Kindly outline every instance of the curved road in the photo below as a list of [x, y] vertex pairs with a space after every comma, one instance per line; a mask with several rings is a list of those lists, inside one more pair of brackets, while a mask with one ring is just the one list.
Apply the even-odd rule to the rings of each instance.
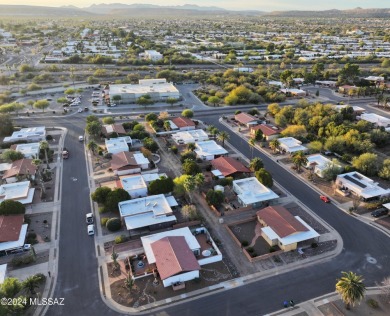
[[[320, 201], [317, 193], [260, 152], [255, 149], [256, 155], [261, 157], [274, 178], [278, 182], [337, 230], [343, 239], [344, 247], [342, 253], [333, 259], [285, 274], [274, 273], [271, 277], [229, 290], [219, 292], [175, 305], [160, 308], [147, 314], [154, 315], [257, 315], [266, 314], [281, 308], [281, 303], [286, 299], [293, 299], [298, 303], [329, 292], [333, 292], [336, 278], [340, 277], [340, 272], [352, 270], [364, 276], [366, 285], [371, 286], [389, 275], [388, 266], [390, 259], [390, 246], [387, 236], [372, 227], [357, 220], [341, 211], [332, 204], [325, 204]], [[71, 155], [64, 165], [62, 187], [62, 203], [59, 248], [59, 265], [58, 278], [53, 297], [65, 297], [65, 306], [49, 308], [47, 315], [81, 315], [85, 316], [112, 315], [121, 315], [107, 307], [101, 298], [98, 277], [98, 269], [93, 239], [86, 234], [85, 213], [89, 212], [90, 206], [88, 179], [83, 145], [78, 140], [78, 135], [82, 134], [85, 123], [82, 117], [75, 116], [70, 118], [57, 118], [55, 125], [69, 128], [65, 144]], [[211, 114], [196, 117], [230, 133], [230, 142], [246, 156], [250, 156], [250, 148], [245, 141], [228, 130], [218, 122], [219, 115], [215, 115]], [[39, 124], [49, 126], [54, 125], [53, 119], [23, 119], [24, 124], [31, 126]], [[367, 257], [375, 258], [376, 264], [368, 263]]]

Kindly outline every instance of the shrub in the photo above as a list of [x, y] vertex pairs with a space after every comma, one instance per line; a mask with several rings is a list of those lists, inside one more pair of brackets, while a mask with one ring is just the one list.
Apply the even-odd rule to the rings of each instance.
[[211, 189], [207, 192], [206, 196], [206, 200], [209, 205], [212, 205], [216, 207], [219, 207], [222, 203], [224, 199], [224, 193], [220, 191], [215, 191]]
[[367, 300], [367, 304], [372, 308], [377, 309], [379, 306], [378, 302], [374, 299], [371, 298]]
[[247, 250], [248, 253], [253, 253], [254, 251], [253, 247], [249, 247], [245, 249]]
[[114, 217], [115, 218], [111, 218], [106, 222], [106, 226], [109, 231], [114, 232], [120, 230], [122, 225], [120, 218]]
[[101, 206], [101, 208], [100, 206], [98, 210], [100, 214], [104, 213], [108, 211], [107, 208], [106, 208], [103, 206]]
[[102, 217], [101, 220], [101, 224], [102, 226], [106, 226], [106, 224], [109, 219], [108, 217]]
[[245, 240], [241, 242], [241, 246], [243, 247], [247, 247], [249, 245], [248, 241]]
[[207, 165], [205, 169], [206, 171], [210, 172], [212, 168], [212, 165]]
[[38, 273], [34, 275], [34, 276], [38, 282], [42, 283], [46, 280], [46, 276], [42, 273]]
[[121, 236], [117, 236], [115, 239], [115, 244], [119, 244], [127, 241], [127, 237], [124, 235], [119, 235]]
[[250, 254], [252, 258], [256, 257], [258, 255], [256, 254], [258, 253], [254, 252]]
[[313, 248], [317, 248], [318, 247], [318, 243], [314, 242], [311, 244], [312, 249]]
[[51, 135], [46, 135], [46, 140], [48, 141], [52, 141], [53, 140], [53, 136]]
[[15, 257], [11, 260], [11, 264], [16, 267], [23, 266], [21, 265], [26, 265], [33, 262], [35, 260], [33, 255], [31, 254], [30, 254], [23, 256], [19, 256]]
[[172, 146], [171, 149], [171, 151], [175, 154], [179, 153], [178, 152], [178, 148], [176, 146]]
[[273, 259], [274, 261], [278, 263], [282, 261], [281, 260], [278, 256], [275, 256]]
[[19, 201], [9, 200], [5, 200], [0, 203], [0, 215], [5, 215], [24, 214], [25, 212], [25, 206], [21, 203]]
[[275, 246], [271, 246], [269, 249], [270, 254], [271, 253], [276, 251], [276, 247]]

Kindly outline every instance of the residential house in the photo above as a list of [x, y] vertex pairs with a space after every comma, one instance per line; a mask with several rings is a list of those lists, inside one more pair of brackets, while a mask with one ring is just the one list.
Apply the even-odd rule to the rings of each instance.
[[37, 166], [32, 163], [34, 161], [31, 159], [21, 159], [13, 162], [10, 167], [4, 174], [2, 177], [3, 180], [6, 180], [7, 183], [13, 183], [18, 181], [21, 179], [35, 180], [35, 175], [37, 171]]
[[149, 183], [162, 177], [168, 177], [165, 173], [163, 174], [151, 173], [149, 174], [120, 176], [120, 185], [123, 189], [127, 191], [132, 198], [136, 198], [145, 197], [148, 195], [148, 187]]
[[38, 143], [29, 143], [25, 144], [15, 144], [10, 147], [12, 149], [21, 152], [24, 156], [25, 158], [34, 159], [39, 159], [40, 148], [40, 144]]
[[336, 179], [336, 184], [339, 190], [346, 193], [349, 192], [365, 201], [373, 200], [390, 195], [390, 188], [382, 188], [378, 183], [371, 179], [355, 171], [350, 173], [339, 174]]
[[32, 203], [35, 190], [35, 188], [31, 188], [31, 186], [30, 181], [24, 181], [22, 182], [18, 182], [14, 183], [4, 184], [0, 186], [0, 203], [5, 200], [11, 200], [18, 201], [23, 204], [28, 204]]
[[38, 127], [22, 128], [21, 130], [14, 132], [11, 136], [7, 137], [4, 138], [3, 142], [14, 142], [19, 141], [34, 142], [38, 142], [46, 139], [46, 131], [45, 126], [40, 126], [42, 127]]
[[249, 128], [250, 127], [258, 124], [258, 118], [255, 117], [247, 113], [243, 112], [240, 113], [235, 115], [235, 120], [239, 123]]
[[306, 96], [306, 91], [299, 89], [290, 88], [288, 89], [280, 89], [281, 92], [285, 94], [291, 94], [293, 96], [303, 97]]
[[208, 140], [208, 136], [206, 132], [204, 130], [200, 129], [193, 130], [183, 131], [172, 134], [172, 138], [175, 142], [175, 143], [179, 145], [191, 143], [202, 142]]
[[158, 61], [162, 59], [163, 57], [163, 55], [155, 50], [145, 50], [144, 53], [141, 53], [140, 56], [141, 57], [148, 60], [154, 61]]
[[172, 130], [178, 130], [183, 131], [194, 130], [196, 127], [195, 123], [190, 119], [185, 117], [180, 116], [178, 117], [173, 118], [169, 121], [171, 129]]
[[233, 181], [233, 190], [237, 195], [238, 201], [243, 207], [252, 206], [253, 208], [260, 207], [264, 203], [269, 203], [270, 200], [277, 199], [279, 196], [270, 189], [265, 186], [261, 183], [254, 177], [245, 178]]
[[116, 134], [118, 137], [126, 135], [126, 132], [122, 124], [110, 124], [108, 125], [103, 125], [102, 128], [102, 133], [106, 136], [104, 137], [108, 137], [112, 134]]
[[149, 160], [140, 152], [136, 152], [122, 151], [112, 155], [111, 168], [114, 172], [114, 174], [119, 175], [124, 175], [129, 174], [140, 173], [141, 171], [149, 168]]
[[234, 176], [252, 172], [248, 168], [244, 165], [238, 160], [234, 158], [228, 157], [220, 157], [211, 161], [211, 163], [214, 169], [218, 170], [223, 176], [223, 177]]
[[390, 127], [390, 119], [380, 115], [373, 113], [364, 113], [360, 115], [360, 119], [363, 120], [367, 121], [373, 124], [378, 127], [382, 127], [386, 128]]
[[251, 137], [255, 137], [256, 131], [260, 129], [263, 134], [263, 135], [267, 141], [269, 141], [279, 137], [280, 135], [281, 130], [275, 126], [272, 126], [264, 124], [259, 124], [261, 125], [252, 126], [250, 129], [250, 133]]
[[207, 141], [199, 142], [195, 143], [196, 149], [194, 150], [198, 158], [202, 159], [203, 160], [212, 160], [221, 156], [223, 156], [228, 155], [228, 151], [214, 141], [213, 140], [209, 140]]
[[293, 153], [299, 151], [306, 151], [309, 149], [308, 148], [302, 145], [302, 142], [292, 137], [286, 137], [282, 138], [278, 138], [279, 143], [280, 143], [279, 147], [279, 151], [280, 151], [292, 154]]
[[126, 136], [127, 137], [122, 137], [107, 139], [105, 139], [105, 145], [108, 153], [115, 154], [125, 151], [129, 151], [129, 146], [133, 145], [132, 144], [132, 141], [130, 137]]
[[320, 154], [315, 154], [307, 156], [307, 161], [306, 168], [309, 169], [313, 170], [313, 172], [323, 179], [324, 175], [324, 170], [329, 169], [327, 168], [333, 167], [337, 168], [341, 172], [343, 168], [340, 164], [336, 164], [331, 160], [327, 158]]
[[177, 204], [177, 203], [172, 196], [173, 199], [168, 199], [162, 194], [158, 195], [154, 195], [125, 201], [118, 203], [119, 211], [122, 220], [126, 226], [127, 230], [132, 230], [140, 228], [148, 228], [152, 230], [169, 227], [176, 222], [176, 218], [171, 207], [173, 206], [172, 200]]
[[356, 86], [346, 85], [342, 85], [344, 86], [340, 86], [338, 89], [340, 93], [347, 94], [351, 91], [356, 90], [357, 88]]
[[284, 251], [288, 251], [297, 249], [299, 243], [311, 240], [317, 240], [320, 235], [303, 220], [298, 216], [294, 216], [286, 209], [282, 206], [276, 205], [267, 207], [256, 212], [257, 217], [259, 222], [262, 226], [261, 231], [261, 235], [267, 242], [271, 246], [277, 246]]
[[19, 215], [10, 215], [6, 216], [0, 215], [0, 252], [3, 251], [7, 252], [20, 247], [23, 247], [26, 237], [28, 224], [24, 224], [24, 215], [23, 214]]
[[0, 176], [2, 177], [6, 171], [10, 169], [12, 165], [12, 163], [0, 163]]

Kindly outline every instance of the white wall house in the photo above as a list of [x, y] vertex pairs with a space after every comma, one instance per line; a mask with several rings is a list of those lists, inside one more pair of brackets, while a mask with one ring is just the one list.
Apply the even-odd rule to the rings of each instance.
[[315, 174], [322, 178], [324, 177], [323, 172], [325, 170], [329, 168], [334, 166], [340, 170], [341, 173], [342, 169], [342, 165], [336, 164], [331, 160], [327, 158], [320, 154], [314, 154], [306, 157], [308, 161], [305, 167], [309, 169], [312, 168]]
[[23, 128], [19, 131], [14, 132], [11, 136], [7, 137], [5, 137], [3, 141], [6, 142], [26, 141], [29, 142], [38, 142], [46, 139], [46, 131], [45, 126], [40, 126], [42, 127], [37, 127]]
[[13, 146], [15, 146], [15, 150], [21, 152], [24, 156], [25, 158], [34, 159], [38, 159], [39, 157], [40, 147], [39, 143], [28, 143], [26, 144], [17, 144]]
[[155, 50], [145, 50], [145, 52], [140, 54], [140, 56], [144, 58], [149, 60], [156, 61], [161, 60], [163, 57], [163, 55]]
[[122, 137], [107, 139], [105, 141], [105, 145], [108, 153], [115, 154], [125, 151], [129, 151], [129, 144], [131, 147], [132, 142], [131, 138], [128, 136], [124, 137]]
[[206, 132], [205, 131], [201, 129], [196, 129], [198, 130], [193, 130], [178, 132], [174, 134], [171, 136], [175, 143], [180, 145], [183, 144], [202, 142], [208, 140], [208, 136]]
[[270, 189], [265, 186], [258, 181], [255, 177], [249, 177], [251, 178], [246, 178], [233, 181], [233, 189], [237, 196], [239, 203], [245, 207], [250, 206], [256, 207], [260, 206], [264, 202], [279, 198], [279, 196]]
[[207, 141], [199, 142], [195, 143], [196, 147], [195, 152], [198, 158], [202, 159], [203, 160], [212, 160], [221, 156], [223, 156], [228, 155], [228, 151], [214, 141], [213, 140], [209, 140]]
[[367, 121], [379, 127], [386, 127], [384, 128], [390, 127], [390, 119], [380, 115], [378, 115], [374, 113], [364, 113], [360, 115], [360, 119], [363, 120]]
[[123, 189], [127, 191], [131, 197], [131, 198], [135, 198], [146, 197], [148, 194], [148, 187], [149, 183], [160, 178], [161, 176], [165, 176], [166, 178], [166, 174], [162, 174], [153, 173], [149, 174], [139, 175], [121, 176], [120, 181]]
[[304, 146], [303, 147], [302, 142], [292, 137], [285, 137], [283, 138], [279, 138], [278, 140], [280, 144], [278, 149], [287, 153], [293, 153], [299, 151], [305, 151], [309, 150]]
[[23, 181], [21, 182], [12, 183], [8, 184], [4, 184], [0, 186], [0, 203], [5, 200], [12, 200], [17, 201], [23, 204], [28, 204], [32, 203], [35, 190], [35, 188], [31, 188], [31, 186], [30, 181]]

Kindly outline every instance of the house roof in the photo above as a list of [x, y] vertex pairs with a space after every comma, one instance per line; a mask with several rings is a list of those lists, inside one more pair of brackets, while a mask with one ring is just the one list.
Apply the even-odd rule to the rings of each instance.
[[181, 117], [172, 118], [171, 121], [179, 128], [191, 126], [195, 126], [195, 124], [191, 119], [184, 117], [183, 117], [179, 116]]
[[247, 113], [243, 112], [236, 115], [235, 116], [235, 120], [243, 124], [246, 124], [250, 122], [257, 121], [257, 118]]
[[151, 244], [152, 249], [156, 260], [156, 265], [162, 281], [170, 277], [183, 272], [187, 272], [196, 270], [200, 270], [200, 266], [193, 253], [189, 247], [186, 241], [184, 236], [168, 236], [170, 237], [165, 237]]
[[37, 170], [37, 166], [33, 165], [32, 163], [33, 159], [21, 159], [13, 162], [10, 168], [4, 173], [3, 178], [4, 179], [12, 177], [19, 175], [33, 175], [35, 174]]
[[18, 241], [21, 229], [21, 228], [24, 222], [24, 215], [10, 215], [8, 216], [0, 216], [0, 242]]
[[122, 124], [112, 124], [108, 125], [104, 125], [102, 126], [102, 130], [103, 134], [108, 135], [115, 132], [115, 133], [122, 134], [126, 134], [126, 132]]
[[269, 136], [277, 134], [280, 134], [280, 130], [278, 129], [274, 129], [270, 126], [263, 124], [259, 124], [261, 125], [258, 125], [251, 127], [251, 131], [254, 130], [254, 131], [259, 130], [263, 131], [262, 132], [265, 136]]
[[126, 151], [123, 151], [112, 155], [111, 166], [112, 170], [116, 170], [126, 166], [138, 166], [138, 164], [134, 156], [134, 153]]
[[283, 238], [296, 233], [301, 232], [305, 232], [309, 229], [300, 222], [285, 208], [281, 206], [277, 205], [275, 206], [269, 206], [265, 208], [260, 210], [256, 213], [258, 217], [262, 219], [279, 237]]
[[240, 162], [236, 159], [229, 157], [219, 157], [219, 158], [212, 160], [211, 163], [214, 168], [219, 170], [222, 174], [222, 175], [226, 177], [237, 172], [248, 173], [250, 173], [250, 170]]

